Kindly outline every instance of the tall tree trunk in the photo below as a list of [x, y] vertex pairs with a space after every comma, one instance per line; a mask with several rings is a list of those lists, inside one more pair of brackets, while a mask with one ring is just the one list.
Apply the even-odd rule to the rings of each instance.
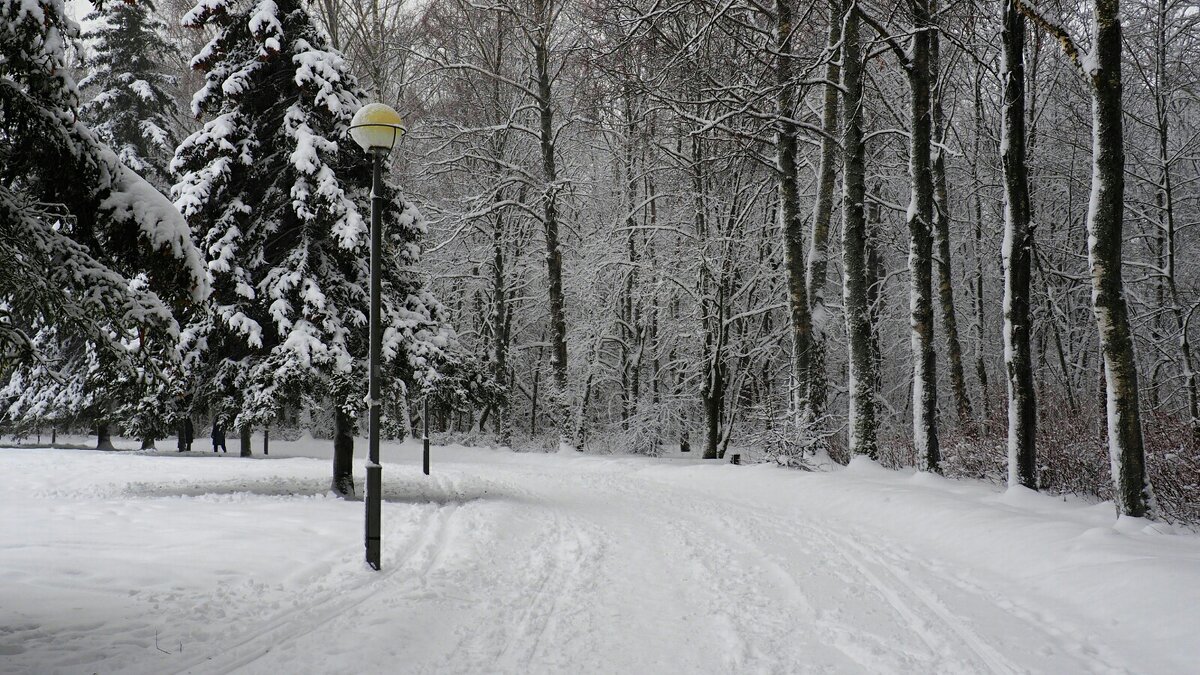
[[535, 368], [531, 390], [530, 427], [530, 433], [531, 437], [535, 437], [538, 431], [537, 416], [538, 401], [540, 378], [541, 372], [540, 365]]
[[114, 450], [112, 442], [108, 423], [104, 420], [96, 423], [97, 449], [104, 450]]
[[974, 76], [974, 127], [972, 169], [974, 196], [973, 200], [975, 276], [974, 291], [976, 331], [975, 350], [975, 364], [976, 376], [980, 387], [982, 428], [984, 433], [988, 433], [991, 404], [988, 377], [984, 352], [986, 324], [984, 306], [985, 285], [983, 267], [984, 246], [983, 241], [983, 216], [982, 212], [983, 192], [983, 182], [979, 174], [983, 128], [982, 84], [984, 69], [983, 65], [978, 65]]
[[1122, 44], [1118, 0], [1096, 0], [1093, 27], [1093, 61], [1089, 64], [1093, 95], [1093, 181], [1088, 222], [1089, 256], [1092, 284], [1093, 309], [1098, 328], [1106, 375], [1108, 439], [1112, 473], [1115, 484], [1114, 497], [1121, 514], [1139, 517], [1147, 514], [1151, 493], [1145, 470], [1136, 362], [1123, 287], [1122, 268], [1122, 234], [1124, 199], [1124, 157], [1121, 72]]
[[812, 323], [807, 398], [814, 421], [823, 417], [827, 397], [827, 377], [825, 359], [827, 335], [826, 323], [828, 314], [825, 299], [830, 225], [833, 211], [836, 176], [838, 104], [839, 93], [837, 85], [841, 68], [838, 51], [842, 36], [842, 0], [830, 0], [830, 13], [826, 52], [827, 56], [821, 125], [822, 132], [817, 198], [814, 207], [812, 231], [807, 259], [806, 278], [810, 318]]
[[911, 342], [913, 357], [913, 388], [912, 392], [914, 445], [918, 467], [925, 471], [940, 472], [940, 455], [937, 424], [936, 362], [934, 355], [934, 329], [932, 303], [932, 235], [934, 191], [931, 163], [931, 36], [934, 31], [928, 0], [909, 0], [913, 28], [907, 73], [910, 86], [911, 135], [910, 154], [911, 201], [907, 216], [909, 235], [910, 309]]
[[240, 428], [240, 457], [251, 457], [252, 453], [251, 444], [252, 428], [248, 423]]
[[[511, 442], [511, 428], [510, 415], [511, 401], [507, 386], [509, 329], [504, 249], [504, 213], [498, 210], [495, 220], [493, 234], [493, 273], [492, 277], [493, 295], [492, 317], [493, 325], [492, 361], [493, 365], [493, 376], [499, 389], [503, 392], [503, 399], [497, 402], [495, 428], [500, 444], [508, 446]], [[501, 197], [499, 191], [496, 196], [496, 201], [500, 201]]]
[[876, 377], [871, 349], [872, 327], [868, 290], [870, 283], [867, 267], [865, 201], [865, 148], [863, 138], [863, 101], [862, 60], [859, 39], [859, 19], [855, 10], [846, 13], [842, 41], [842, 83], [844, 91], [843, 161], [844, 169], [842, 209], [843, 231], [843, 300], [848, 339], [849, 394], [848, 434], [849, 450], [853, 454], [877, 458], [874, 381]]
[[865, 240], [867, 277], [869, 284], [867, 288], [867, 298], [871, 329], [870, 346], [871, 361], [874, 378], [872, 389], [876, 397], [882, 393], [883, 355], [881, 343], [880, 328], [883, 316], [882, 295], [883, 287], [887, 276], [883, 259], [874, 242], [882, 222], [879, 202], [873, 202], [869, 205]]
[[[717, 459], [724, 408], [725, 373], [724, 358], [724, 300], [720, 295], [723, 288], [721, 266], [726, 262], [706, 253], [700, 267], [698, 284], [703, 336], [702, 349], [703, 377], [700, 390], [705, 432], [703, 459]], [[693, 224], [696, 240], [708, 246], [709, 223], [706, 214], [707, 205], [702, 139], [694, 136], [691, 141], [692, 160], [690, 169], [693, 193]], [[718, 267], [716, 272], [711, 268]]]
[[933, 213], [935, 238], [938, 252], [936, 259], [942, 324], [946, 335], [947, 352], [950, 368], [951, 385], [960, 430], [969, 433], [973, 430], [973, 412], [967, 388], [960, 344], [955, 308], [951, 259], [950, 232], [951, 215], [947, 184], [945, 154], [946, 132], [943, 105], [944, 94], [940, 74], [940, 44], [939, 33], [935, 32], [930, 36], [930, 77], [935, 84], [932, 98], [933, 132], [937, 145], [933, 148], [932, 159], [935, 205]]
[[775, 66], [777, 115], [776, 128], [777, 170], [781, 223], [784, 240], [784, 255], [788, 286], [788, 300], [791, 320], [792, 356], [792, 371], [795, 389], [793, 398], [796, 416], [804, 423], [810, 424], [814, 421], [808, 397], [810, 351], [812, 326], [806, 281], [804, 225], [800, 214], [796, 164], [797, 129], [793, 118], [795, 114], [795, 86], [792, 73], [791, 38], [794, 30], [791, 0], [776, 0], [775, 46], [777, 53]]
[[333, 472], [331, 490], [343, 498], [354, 496], [355, 492], [352, 467], [354, 448], [354, 440], [355, 422], [353, 417], [345, 410], [339, 401], [334, 407], [334, 433]]
[[635, 216], [638, 186], [640, 182], [636, 176], [635, 141], [637, 133], [633, 103], [633, 83], [628, 81], [623, 86], [624, 115], [627, 121], [624, 145], [624, 178], [622, 182], [625, 213], [626, 245], [628, 267], [622, 286], [621, 310], [622, 390], [622, 428], [628, 432], [631, 418], [636, 414], [639, 393], [642, 346], [644, 340], [638, 303], [634, 296], [639, 280], [639, 262], [636, 240], [638, 232]]
[[1004, 274], [1004, 339], [1008, 394], [1008, 481], [1010, 486], [1021, 485], [1031, 489], [1037, 489], [1036, 456], [1036, 396], [1034, 386], [1030, 345], [1031, 329], [1029, 292], [1033, 233], [1029, 223], [1030, 210], [1025, 151], [1025, 80], [1024, 63], [1025, 21], [1017, 9], [1016, 0], [1006, 0], [1002, 7], [1003, 79], [1003, 120], [1001, 150], [1005, 187], [1004, 241], [1002, 255]]
[[562, 279], [563, 261], [559, 235], [557, 196], [559, 188], [556, 164], [549, 49], [551, 13], [547, 0], [534, 0], [533, 6], [538, 22], [534, 42], [537, 94], [537, 106], [540, 124], [539, 135], [544, 185], [542, 200], [544, 233], [547, 251], [547, 274], [552, 345], [552, 366], [555, 389], [553, 404], [561, 442], [578, 448], [577, 440], [572, 438], [570, 414], [566, 400], [568, 385], [568, 358], [565, 313], [565, 298]]

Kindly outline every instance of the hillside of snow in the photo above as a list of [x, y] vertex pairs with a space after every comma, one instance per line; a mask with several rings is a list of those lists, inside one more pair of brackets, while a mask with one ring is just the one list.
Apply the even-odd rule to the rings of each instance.
[[[505, 450], [434, 447], [432, 476], [421, 475], [419, 444], [384, 445], [383, 570], [373, 573], [363, 562], [363, 504], [330, 497], [327, 441], [271, 442], [271, 456], [248, 459], [211, 453], [202, 438], [190, 454], [0, 447], [0, 673], [910, 673], [1195, 673], [1200, 655], [1200, 535], [1142, 521], [1116, 521], [1112, 507], [853, 463], [849, 468], [817, 473], [703, 462], [682, 456], [659, 459], [511, 453]], [[361, 484], [365, 443], [358, 441], [356, 475]]]

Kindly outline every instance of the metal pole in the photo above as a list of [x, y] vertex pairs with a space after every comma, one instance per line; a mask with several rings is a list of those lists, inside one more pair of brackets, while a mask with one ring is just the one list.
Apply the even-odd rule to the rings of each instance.
[[381, 332], [380, 301], [381, 241], [383, 197], [382, 182], [382, 167], [386, 149], [372, 148], [373, 166], [370, 257], [369, 364], [369, 436], [366, 495], [366, 532], [365, 537], [366, 563], [378, 571], [381, 566], [381, 479], [382, 468], [379, 461]]
[[423, 405], [424, 407], [422, 416], [423, 426], [423, 470], [425, 475], [430, 475], [430, 448], [428, 414], [428, 395], [425, 396]]

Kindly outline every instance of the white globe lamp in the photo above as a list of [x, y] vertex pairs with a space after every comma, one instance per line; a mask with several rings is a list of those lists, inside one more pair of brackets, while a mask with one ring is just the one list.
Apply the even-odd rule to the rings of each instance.
[[360, 108], [354, 116], [350, 128], [350, 133], [354, 141], [367, 152], [388, 154], [406, 131], [402, 118], [393, 108], [381, 103], [370, 103]]

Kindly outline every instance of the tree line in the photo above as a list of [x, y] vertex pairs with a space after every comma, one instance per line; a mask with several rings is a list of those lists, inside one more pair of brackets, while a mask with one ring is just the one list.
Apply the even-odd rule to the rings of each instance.
[[323, 11], [325, 22], [341, 22], [347, 54], [364, 54], [360, 35], [389, 46], [395, 67], [370, 83], [397, 96], [415, 125], [400, 168], [401, 183], [421, 196], [438, 243], [431, 255], [444, 269], [435, 284], [455, 315], [460, 338], [505, 389], [504, 397], [446, 420], [458, 432], [496, 434], [505, 442], [566, 443], [653, 453], [676, 443], [719, 458], [732, 446], [755, 446], [783, 464], [864, 455], [891, 465], [1003, 480], [1017, 486], [1110, 496], [1121, 514], [1145, 515], [1155, 508], [1171, 517], [1195, 519], [1200, 421], [1189, 327], [1198, 299], [1187, 257], [1197, 215], [1197, 12], [1187, 2], [1093, 3], [925, 1], [628, 2], [504, 1], [486, 5], [454, 0], [378, 17]]
[[[154, 399], [164, 420], [180, 396], [241, 428], [283, 423], [299, 409], [331, 410], [332, 435], [351, 439], [362, 397], [361, 244], [365, 163], [343, 132], [356, 102], [377, 98], [398, 108], [411, 126], [392, 167], [395, 237], [392, 323], [414, 327], [398, 337], [390, 416], [400, 433], [427, 394], [437, 429], [512, 446], [558, 446], [658, 454], [677, 445], [712, 459], [743, 446], [789, 466], [865, 455], [886, 464], [1112, 498], [1120, 513], [1194, 520], [1200, 515], [1200, 400], [1189, 334], [1198, 288], [1188, 259], [1200, 205], [1200, 133], [1196, 87], [1200, 13], [1189, 2], [898, 1], [512, 0], [204, 2], [194, 8], [165, 1], [100, 8], [115, 32], [127, 7], [143, 12], [141, 33], [168, 37], [149, 59], [122, 53], [117, 35], [86, 39], [81, 99], [43, 105], [78, 115], [123, 162], [170, 196], [192, 233], [204, 282], [126, 286], [177, 290], [160, 356], [145, 348], [114, 371], [98, 366], [105, 345], [129, 340], [130, 321], [70, 328], [9, 299], [33, 291], [4, 289], [0, 334], [21, 333], [5, 354], [7, 424], [65, 417], [140, 419], [124, 402]], [[5, 156], [5, 185], [25, 211], [65, 203], [50, 171], [38, 187], [15, 152]], [[128, 237], [110, 267], [131, 282], [151, 268]], [[186, 391], [171, 389], [143, 365], [178, 361]], [[20, 137], [15, 98], [5, 98], [0, 133]], [[102, 393], [86, 374], [119, 372], [99, 379], [121, 394]], [[68, 206], [74, 241], [85, 206]], [[72, 70], [64, 55], [61, 69], [37, 65], [48, 79]], [[19, 17], [24, 3], [7, 2], [5, 17]]]

